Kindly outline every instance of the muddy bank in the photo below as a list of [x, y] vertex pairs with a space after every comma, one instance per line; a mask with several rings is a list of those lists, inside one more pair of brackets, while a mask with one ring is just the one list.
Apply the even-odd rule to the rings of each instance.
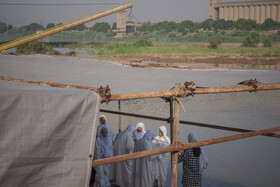
[[271, 65], [280, 63], [280, 54], [272, 54], [266, 57], [258, 58], [242, 56], [216, 56], [198, 57], [176, 56], [177, 57], [165, 55], [122, 55], [114, 56], [114, 58], [121, 60], [134, 61], [138, 62], [145, 61], [149, 61], [161, 63], [166, 63], [170, 64], [175, 63], [197, 63], [224, 64], [250, 64], [267, 65]]

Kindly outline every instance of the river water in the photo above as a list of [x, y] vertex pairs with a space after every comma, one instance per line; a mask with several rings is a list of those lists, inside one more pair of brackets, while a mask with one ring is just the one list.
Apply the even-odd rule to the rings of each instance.
[[[51, 80], [53, 82], [97, 87], [109, 85], [113, 94], [155, 91], [163, 91], [173, 87], [175, 83], [189, 81], [193, 81], [199, 86], [205, 87], [234, 86], [239, 82], [248, 79], [256, 79], [263, 83], [280, 83], [280, 72], [275, 70], [238, 69], [188, 70], [153, 68], [142, 68], [123, 66], [105, 61], [57, 56], [53, 57], [44, 55], [18, 56], [8, 56], [0, 55], [0, 75], [3, 76], [23, 79], [43, 81]], [[204, 148], [209, 160], [208, 168], [203, 172], [203, 186], [255, 186], [280, 186], [280, 139], [271, 137], [259, 136], [230, 142], [206, 146]], [[180, 119], [185, 120], [231, 127], [256, 130], [279, 126], [280, 118], [280, 91], [260, 91], [256, 93], [254, 92], [200, 95], [180, 99], [186, 111], [180, 110]], [[126, 112], [163, 117], [169, 117], [169, 104], [158, 98], [153, 99], [139, 99], [121, 102], [122, 111]], [[237, 133], [227, 131], [196, 127], [180, 124], [179, 141], [186, 143], [188, 133], [193, 132], [197, 134], [200, 140], [204, 140], [214, 138], [232, 135]], [[131, 124], [135, 124], [141, 121], [146, 125], [146, 129], [152, 129], [156, 131], [160, 125], [166, 125], [169, 134], [169, 124], [157, 121], [122, 116], [122, 129]], [[118, 126], [118, 116], [106, 114], [114, 131], [117, 132]], [[117, 102], [111, 102], [107, 104], [101, 104], [102, 109], [118, 110]], [[178, 186], [181, 186], [182, 164], [178, 165]], [[167, 186], [170, 186], [171, 178], [169, 163]]]

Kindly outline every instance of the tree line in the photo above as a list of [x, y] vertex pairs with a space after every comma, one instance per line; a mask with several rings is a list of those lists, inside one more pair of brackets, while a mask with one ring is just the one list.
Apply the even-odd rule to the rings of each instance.
[[[255, 20], [251, 20], [239, 19], [236, 21], [220, 19], [218, 20], [208, 19], [200, 23], [194, 22], [190, 20], [186, 20], [179, 23], [172, 21], [165, 21], [156, 23], [146, 22], [141, 26], [137, 27], [136, 31], [143, 32], [154, 32], [156, 31], [161, 33], [176, 32], [182, 33], [183, 36], [190, 32], [191, 33], [201, 30], [201, 29], [206, 30], [233, 30], [233, 29], [250, 31], [251, 30], [271, 30], [280, 29], [280, 23], [275, 21], [268, 17], [262, 24], [257, 24]], [[37, 23], [31, 23], [30, 25], [24, 26], [17, 28], [9, 24], [0, 21], [0, 34], [12, 30], [16, 30], [21, 33], [31, 32], [35, 32], [39, 30], [43, 30], [51, 28], [62, 24], [63, 23], [56, 24], [52, 23], [48, 23], [46, 27], [43, 26]], [[116, 22], [111, 27], [109, 23], [105, 22], [96, 23], [89, 29], [93, 31], [106, 33], [110, 31], [116, 29]], [[84, 31], [88, 29], [84, 24], [77, 26], [68, 30], [77, 31]], [[134, 32], [133, 30], [129, 30], [130, 32]]]
[[220, 19], [218, 20], [208, 19], [200, 23], [193, 22], [190, 20], [186, 20], [179, 23], [177, 23], [173, 21], [165, 21], [153, 24], [151, 22], [147, 22], [145, 23], [141, 26], [137, 28], [137, 31], [144, 32], [153, 32], [155, 31], [164, 33], [165, 32], [179, 32], [183, 34], [181, 35], [185, 35], [189, 32], [194, 32], [202, 29], [205, 30], [233, 30], [233, 29], [250, 31], [251, 30], [271, 30], [280, 29], [280, 23], [279, 23], [275, 21], [270, 18], [268, 18], [261, 24], [256, 24], [258, 23], [254, 20], [239, 19], [236, 21]]

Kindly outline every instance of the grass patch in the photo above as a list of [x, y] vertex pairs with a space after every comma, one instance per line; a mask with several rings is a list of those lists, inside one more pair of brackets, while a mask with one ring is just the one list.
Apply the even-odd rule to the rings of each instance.
[[162, 55], [175, 56], [179, 56], [183, 55], [191, 57], [200, 56], [235, 56], [239, 55], [251, 57], [263, 57], [271, 53], [280, 53], [280, 49], [275, 47], [262, 48], [262, 47], [255, 48], [231, 47], [223, 47], [216, 49], [211, 49], [203, 47], [178, 47], [178, 45], [173, 44], [173, 47], [165, 47], [164, 45], [158, 46], [150, 46], [144, 47], [136, 46], [132, 44], [104, 44], [104, 47], [99, 49], [99, 55], [111, 56], [122, 55]]

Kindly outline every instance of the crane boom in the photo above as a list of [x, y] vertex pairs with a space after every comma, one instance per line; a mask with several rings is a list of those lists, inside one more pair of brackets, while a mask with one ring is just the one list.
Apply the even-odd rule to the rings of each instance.
[[82, 24], [95, 20], [120, 11], [124, 10], [128, 8], [132, 8], [132, 3], [126, 1], [123, 5], [116, 7], [111, 8], [92, 14], [82, 18], [71, 21], [43, 31], [38, 32], [34, 34], [24, 37], [18, 39], [4, 44], [0, 45], [0, 53], [6, 53], [6, 50], [29, 42], [35, 40], [60, 32], [79, 25]]

